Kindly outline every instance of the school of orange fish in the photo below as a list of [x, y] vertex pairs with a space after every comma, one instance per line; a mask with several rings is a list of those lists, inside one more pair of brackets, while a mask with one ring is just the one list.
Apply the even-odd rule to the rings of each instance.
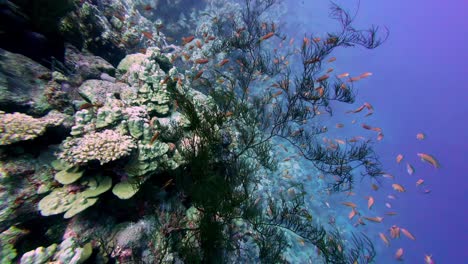
[[[358, 205], [352, 202], [346, 201], [341, 203], [351, 208], [347, 218], [351, 220], [357, 217], [357, 220], [354, 226], [365, 225], [365, 221], [377, 223], [383, 223], [384, 217], [378, 216], [361, 216], [361, 213], [357, 210]], [[398, 239], [401, 233], [408, 238], [412, 240], [416, 239], [414, 235], [404, 228], [393, 225], [385, 232], [380, 232], [379, 237], [387, 247], [390, 245], [390, 239]], [[215, 37], [204, 34], [201, 40], [191, 36], [182, 38], [182, 44], [190, 51], [195, 48], [201, 49], [203, 44], [215, 39]], [[357, 76], [350, 77], [350, 73], [347, 72], [335, 75], [337, 79], [348, 78], [347, 82], [355, 82], [373, 75], [371, 72], [365, 72]], [[366, 102], [354, 110], [345, 111], [346, 114], [357, 114], [365, 110], [368, 112], [363, 117], [368, 117], [374, 113], [374, 108], [370, 103]], [[426, 153], [419, 153], [415, 154], [423, 161], [431, 165], [435, 168], [439, 168], [440, 164], [434, 156]], [[332, 140], [325, 137], [322, 139], [329, 149], [337, 149], [337, 144], [344, 145], [347, 143], [344, 139], [336, 139]], [[210, 62], [210, 58], [200, 58], [191, 60], [191, 54], [184, 52], [181, 55], [186, 61], [192, 61], [196, 65], [203, 65]], [[362, 122], [361, 127], [366, 130], [377, 132], [377, 141], [381, 141], [384, 137], [382, 128], [376, 127], [363, 123]], [[423, 179], [416, 180], [416, 188], [426, 194], [431, 193], [430, 189], [425, 188], [425, 183]], [[257, 42], [260, 43], [275, 36], [275, 26], [271, 25], [272, 31], [261, 37]], [[315, 80], [320, 83], [330, 78], [330, 73], [335, 69], [329, 68], [324, 74]], [[406, 192], [406, 188], [398, 183], [394, 183], [390, 186], [397, 192], [402, 193]], [[317, 98], [324, 96], [324, 90], [321, 86], [312, 90]], [[394, 256], [396, 260], [403, 260], [404, 251], [402, 247], [396, 251]], [[366, 196], [367, 206], [369, 210], [373, 207], [375, 200], [373, 196]], [[283, 57], [274, 58], [273, 63], [288, 65], [288, 61]], [[350, 142], [365, 141], [370, 141], [362, 136], [356, 136], [346, 141]], [[406, 166], [407, 173], [412, 176], [415, 172], [415, 168], [407, 161]], [[231, 61], [227, 58], [217, 62], [216, 67], [223, 67]], [[204, 74], [204, 69], [200, 69], [196, 75], [192, 78], [192, 81], [198, 80]], [[424, 260], [426, 264], [435, 264], [431, 255], [425, 255]], [[272, 84], [272, 87], [285, 88], [288, 84], [280, 82]], [[303, 63], [310, 64], [321, 61], [321, 58], [314, 58]], [[401, 154], [396, 155], [396, 161], [399, 165], [405, 157]], [[424, 140], [426, 136], [422, 133], [417, 133], [416, 140]], [[234, 32], [237, 37], [246, 29], [241, 27]], [[302, 45], [310, 45], [310, 40], [305, 36]], [[393, 211], [389, 211], [384, 214], [391, 217], [398, 214]], [[281, 90], [272, 95], [273, 99], [279, 96], [284, 92]], [[385, 172], [384, 177], [394, 180], [395, 177]], [[301, 155], [295, 155], [282, 160], [287, 162], [292, 158], [297, 158]], [[370, 185], [375, 192], [380, 187], [374, 184]], [[396, 195], [388, 194], [387, 199], [396, 199]], [[336, 61], [335, 56], [326, 60], [329, 63]], [[336, 128], [344, 128], [345, 124], [337, 123]], [[283, 177], [289, 179], [293, 177], [286, 172]], [[319, 38], [314, 38], [311, 40], [317, 43], [322, 40]], [[390, 203], [386, 201], [385, 206], [390, 209], [392, 208]], [[295, 38], [291, 38], [288, 45], [292, 46]], [[293, 196], [294, 189], [289, 189], [288, 194]], [[347, 89], [347, 86], [343, 83], [340, 89]], [[144, 31], [143, 35], [148, 38], [152, 38]], [[235, 61], [239, 66], [243, 66], [241, 61]], [[287, 148], [280, 144], [284, 151], [288, 152]], [[312, 109], [317, 114], [322, 114], [316, 109]], [[352, 120], [352, 124], [356, 124], [356, 120]], [[329, 202], [324, 203], [330, 208]], [[332, 40], [326, 39], [327, 44]], [[348, 195], [355, 195], [352, 191]], [[176, 55], [173, 59], [174, 60], [180, 55]], [[283, 46], [282, 40], [279, 47]], [[322, 130], [327, 131], [326, 126]], [[229, 70], [234, 70], [231, 66]], [[321, 174], [321, 178], [325, 177]]]

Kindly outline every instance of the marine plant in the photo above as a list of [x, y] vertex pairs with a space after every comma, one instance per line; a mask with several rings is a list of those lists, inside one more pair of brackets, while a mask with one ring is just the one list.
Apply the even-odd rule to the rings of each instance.
[[[366, 30], [356, 30], [351, 26], [353, 21], [350, 15], [337, 5], [332, 4], [331, 15], [342, 24], [341, 32], [329, 33], [323, 41], [312, 35], [305, 37], [298, 52], [302, 70], [295, 74], [286, 61], [296, 55], [293, 50], [281, 54], [266, 41], [271, 38], [285, 39], [277, 25], [265, 18], [268, 9], [279, 2], [274, 0], [245, 0], [241, 8], [231, 10], [226, 14], [220, 14], [214, 9], [207, 13], [210, 22], [201, 24], [198, 31], [200, 38], [186, 37], [185, 45], [180, 54], [183, 63], [175, 62], [177, 66], [193, 73], [191, 79], [176, 78], [168, 81], [167, 87], [182, 113], [188, 118], [192, 135], [181, 153], [186, 163], [175, 171], [175, 186], [189, 201], [199, 214], [198, 225], [192, 228], [173, 227], [168, 235], [173, 248], [186, 263], [210, 263], [229, 262], [229, 258], [242, 259], [247, 247], [253, 248], [249, 258], [267, 263], [282, 262], [282, 254], [290, 245], [285, 235], [293, 233], [304, 241], [316, 245], [326, 263], [370, 263], [375, 256], [374, 246], [364, 234], [353, 234], [349, 244], [337, 230], [329, 231], [313, 221], [312, 213], [304, 205], [303, 192], [293, 198], [270, 196], [263, 200], [258, 189], [258, 171], [262, 169], [275, 169], [275, 161], [271, 155], [273, 137], [282, 138], [288, 141], [319, 170], [327, 174], [335, 175], [339, 178], [327, 188], [331, 191], [352, 191], [356, 172], [362, 167], [362, 175], [378, 179], [383, 173], [370, 142], [354, 142], [346, 147], [327, 148], [319, 143], [318, 136], [326, 131], [321, 126], [307, 124], [322, 111], [332, 113], [332, 102], [353, 103], [355, 94], [351, 84], [345, 84], [338, 79], [332, 81], [329, 75], [322, 74], [322, 62], [335, 48], [359, 45], [369, 49], [377, 48], [385, 39], [378, 38], [376, 26]], [[209, 95], [214, 104], [199, 108], [191, 96], [184, 91], [184, 84]], [[192, 240], [177, 239], [181, 234], [196, 239], [197, 243]]]

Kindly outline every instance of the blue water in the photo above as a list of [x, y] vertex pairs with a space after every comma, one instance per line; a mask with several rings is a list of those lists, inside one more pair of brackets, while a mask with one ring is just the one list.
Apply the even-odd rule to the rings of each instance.
[[[386, 218], [379, 224], [368, 224], [364, 230], [374, 241], [378, 250], [377, 263], [394, 263], [393, 255], [398, 248], [404, 248], [404, 263], [424, 263], [424, 254], [432, 254], [435, 263], [466, 263], [468, 256], [468, 179], [466, 173], [468, 169], [468, 143], [466, 139], [468, 128], [468, 49], [466, 45], [468, 38], [468, 17], [466, 13], [468, 2], [460, 0], [444, 1], [402, 1], [376, 1], [362, 0], [356, 21], [357, 26], [365, 27], [371, 24], [388, 26], [390, 33], [388, 41], [374, 51], [361, 48], [340, 49], [332, 55], [338, 58], [335, 64], [336, 72], [348, 71], [354, 76], [367, 71], [374, 73], [371, 77], [357, 83], [359, 94], [355, 105], [342, 107], [348, 110], [353, 109], [365, 102], [371, 103], [376, 111], [371, 117], [361, 120], [374, 126], [382, 127], [385, 138], [375, 147], [386, 170], [396, 177], [395, 181], [405, 186], [408, 192], [398, 195], [397, 201], [389, 200], [385, 197], [392, 192], [390, 185], [393, 181], [387, 180], [386, 187], [375, 192], [366, 187], [368, 193], [374, 196], [376, 203], [373, 212], [382, 214], [387, 211], [383, 203], [390, 201], [393, 211], [397, 211], [400, 215]], [[288, 14], [284, 19], [288, 23], [287, 30], [301, 39], [305, 32], [322, 33], [336, 28], [336, 23], [327, 18], [327, 1], [310, 1], [288, 0]], [[377, 233], [384, 232], [393, 224], [406, 228], [416, 236], [416, 241], [412, 241], [403, 236], [397, 240], [392, 240], [390, 248], [385, 248]], [[436, 170], [415, 155], [419, 152], [429, 153], [438, 158], [442, 167]], [[414, 183], [420, 178], [424, 179], [427, 188], [433, 190], [428, 195], [418, 192]], [[353, 13], [358, 1], [337, 1]], [[365, 189], [352, 199], [366, 207]], [[406, 161], [414, 166], [416, 173], [411, 176], [406, 173]], [[400, 165], [396, 164], [395, 157], [400, 153], [406, 157]], [[426, 133], [426, 140], [418, 141], [415, 135], [420, 132]], [[343, 123], [348, 124], [351, 117], [342, 118]], [[352, 134], [346, 126], [341, 133]], [[347, 218], [347, 207], [340, 216]]]

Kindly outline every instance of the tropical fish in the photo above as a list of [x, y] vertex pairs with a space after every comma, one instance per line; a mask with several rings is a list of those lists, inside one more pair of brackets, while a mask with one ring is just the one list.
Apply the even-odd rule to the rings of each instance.
[[363, 218], [369, 221], [375, 222], [377, 223], [381, 223], [383, 219], [383, 217], [366, 217], [364, 216]]
[[402, 248], [400, 248], [396, 251], [395, 255], [395, 259], [400, 261], [404, 260], [402, 258], [404, 252]]
[[418, 181], [417, 179], [416, 186], [419, 186], [423, 184], [424, 182], [424, 180], [423, 179], [419, 179]]
[[371, 208], [374, 204], [374, 198], [371, 196], [369, 196], [368, 199], [368, 209], [372, 209]]
[[396, 184], [392, 184], [393, 189], [399, 192], [403, 192], [407, 191], [405, 189], [402, 185], [395, 183]]
[[391, 179], [394, 179], [394, 176], [388, 173], [384, 173], [383, 176], [383, 177]]
[[336, 57], [333, 57], [331, 58], [326, 62], [332, 62], [336, 61]]
[[150, 145], [152, 145], [156, 140], [159, 136], [160, 132], [159, 134], [159, 130], [158, 132], [157, 130], [150, 140]]
[[413, 175], [414, 173], [414, 167], [410, 164], [408, 162], [406, 168], [407, 166], [407, 172], [409, 175]]
[[337, 78], [341, 78], [339, 79], [344, 78], [349, 76], [349, 74], [350, 73], [347, 72], [337, 75]]
[[397, 198], [393, 195], [388, 195], [387, 198], [395, 200]]
[[392, 207], [390, 203], [386, 202], [388, 203], [385, 203], [385, 206], [390, 209]]
[[331, 68], [328, 68], [330, 69], [327, 69], [326, 73], [329, 73], [333, 71], [335, 69]]
[[146, 31], [142, 31], [142, 34], [147, 38], [153, 41], [155, 41], [153, 38], [153, 34], [150, 32]]
[[378, 133], [377, 140], [380, 141], [384, 138], [384, 134], [382, 133]]
[[392, 239], [399, 238], [400, 236], [400, 228], [398, 226], [394, 225], [391, 227], [390, 228], [390, 235]]
[[357, 206], [355, 203], [349, 202], [342, 202], [343, 205], [348, 206], [354, 208], [358, 207]]
[[269, 32], [269, 33], [265, 35], [260, 38], [260, 41], [263, 41], [270, 38], [274, 35], [274, 32]]
[[337, 123], [336, 126], [336, 128], [343, 128], [344, 126], [345, 125], [341, 123]]
[[229, 59], [224, 59], [217, 65], [220, 67], [228, 63], [229, 61]]
[[195, 76], [193, 79], [194, 81], [200, 78], [204, 72], [203, 70], [200, 70]]
[[372, 185], [371, 183], [371, 188], [375, 191], [376, 191], [380, 188], [375, 184], [373, 183]]
[[426, 264], [435, 264], [435, 263], [432, 259], [432, 255], [425, 255], [424, 259], [425, 263]]
[[386, 212], [385, 215], [392, 216], [397, 215], [397, 213], [395, 212]]
[[404, 156], [402, 154], [398, 154], [396, 158], [396, 162], [399, 163], [403, 160]]
[[345, 113], [357, 113], [362, 111], [365, 107], [365, 105], [363, 105], [358, 108], [354, 110], [350, 110]]
[[390, 244], [390, 243], [388, 239], [385, 235], [386, 234], [380, 233], [379, 234], [379, 235], [381, 239], [385, 244], [387, 246], [391, 245]]
[[195, 63], [200, 64], [205, 64], [209, 62], [209, 60], [205, 58], [202, 58], [195, 60]]
[[321, 82], [329, 78], [329, 76], [330, 75], [326, 74], [321, 76], [315, 81], [320, 82]]
[[182, 37], [182, 39], [183, 45], [184, 45], [191, 42], [195, 37], [193, 36], [190, 36], [186, 37]]
[[200, 50], [202, 47], [202, 43], [199, 41], [201, 40], [197, 40], [195, 44], [196, 44], [196, 45]]
[[417, 153], [418, 157], [420, 157], [422, 161], [428, 162], [429, 163], [435, 168], [439, 168], [440, 166], [439, 162], [432, 156], [428, 154], [422, 153]]
[[305, 65], [312, 64], [320, 61], [320, 58], [316, 57], [305, 61], [304, 62]]
[[368, 77], [372, 75], [372, 73], [370, 72], [366, 72], [362, 74], [358, 77], [362, 79]]
[[351, 212], [349, 213], [348, 218], [351, 219], [357, 214], [357, 210], [356, 212], [355, 208], [352, 208]]
[[148, 4], [148, 6], [147, 4], [144, 8], [145, 11], [149, 11], [153, 9], [153, 7], [152, 6]]
[[425, 138], [425, 134], [423, 133], [418, 133], [416, 136], [417, 139], [420, 140], [424, 140]]
[[412, 240], [416, 240], [416, 238], [407, 230], [403, 228], [400, 228], [401, 232], [402, 233], [406, 236]]

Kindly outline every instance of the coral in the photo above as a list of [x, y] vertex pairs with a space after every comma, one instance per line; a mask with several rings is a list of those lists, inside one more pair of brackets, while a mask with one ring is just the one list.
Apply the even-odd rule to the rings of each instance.
[[56, 262], [57, 263], [65, 263], [76, 264], [83, 263], [91, 256], [92, 252], [92, 247], [91, 243], [87, 243], [82, 247], [79, 246], [77, 242], [74, 238], [71, 237], [66, 239], [59, 245], [53, 244], [46, 248], [40, 247], [25, 253], [21, 258], [20, 263], [23, 264], [40, 264]]
[[0, 110], [0, 146], [7, 145], [22, 141], [33, 139], [45, 133], [47, 127], [54, 126], [58, 126], [66, 119], [66, 115], [62, 114], [54, 110], [45, 116], [41, 118], [34, 118], [28, 115], [23, 114], [19, 113], [8, 114]]
[[84, 170], [80, 170], [79, 167], [71, 167], [60, 171], [57, 173], [56, 173], [54, 178], [60, 183], [65, 185], [66, 184], [70, 184], [76, 181], [81, 178], [84, 172]]
[[28, 231], [20, 229], [15, 226], [11, 226], [6, 230], [1, 233], [0, 234], [0, 264], [6, 264], [13, 263], [13, 260], [16, 258], [17, 254], [16, 250], [14, 247], [15, 243], [22, 237], [28, 233]]
[[[96, 203], [99, 195], [109, 190], [112, 186], [112, 180], [110, 177], [97, 175], [92, 177], [88, 176], [85, 181], [84, 179], [81, 185], [70, 185], [54, 189], [51, 193], [46, 196], [39, 202], [38, 207], [42, 215], [46, 216], [64, 213], [65, 212], [64, 218], [70, 218]], [[84, 191], [78, 192], [83, 189]]]
[[138, 190], [138, 188], [135, 183], [133, 183], [130, 181], [123, 181], [119, 183], [118, 183], [113, 187], [112, 191], [114, 195], [121, 199], [128, 199], [132, 197]]
[[133, 140], [130, 136], [123, 135], [113, 130], [105, 130], [102, 132], [93, 132], [85, 135], [81, 138], [68, 139], [63, 145], [63, 151], [58, 155], [61, 159], [71, 164], [76, 165], [84, 164], [93, 160], [98, 160], [101, 165], [118, 159], [129, 154], [136, 146]]

